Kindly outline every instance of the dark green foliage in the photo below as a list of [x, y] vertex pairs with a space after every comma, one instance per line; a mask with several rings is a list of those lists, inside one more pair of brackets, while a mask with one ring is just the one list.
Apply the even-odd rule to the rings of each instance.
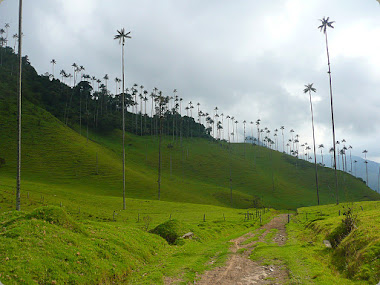
[[170, 220], [168, 221], [163, 223], [159, 225], [150, 232], [158, 235], [165, 239], [169, 244], [175, 244], [178, 239], [188, 232], [190, 232], [189, 226], [177, 220]]
[[353, 210], [350, 208], [346, 208], [348, 209], [343, 212], [344, 218], [341, 224], [337, 227], [327, 236], [327, 240], [329, 240], [333, 248], [336, 248], [341, 242], [356, 226], [357, 220], [357, 216], [353, 214]]
[[[83, 133], [87, 125], [92, 129], [103, 133], [122, 128], [121, 123], [122, 118], [121, 105], [121, 94], [112, 94], [106, 89], [104, 85], [99, 86], [91, 86], [91, 82], [83, 80], [78, 83], [75, 87], [70, 87], [56, 78], [52, 80], [46, 75], [38, 75], [36, 71], [31, 65], [26, 55], [23, 59], [23, 77], [22, 82], [23, 100], [27, 100], [36, 105], [48, 111], [67, 125], [73, 126], [81, 124]], [[174, 134], [177, 138], [181, 137], [209, 137], [204, 126], [199, 124], [191, 117], [186, 116], [182, 117], [176, 111], [168, 110], [164, 113], [163, 134], [170, 135]], [[0, 47], [1, 50], [4, 54], [3, 64], [0, 68], [0, 98], [7, 98], [15, 96], [17, 89], [17, 56], [9, 47], [5, 52], [5, 48]], [[140, 135], [145, 135], [158, 134], [157, 126], [158, 116], [154, 114], [153, 119], [145, 114], [136, 114], [126, 111], [126, 131]], [[133, 97], [133, 92], [125, 93], [125, 103], [127, 108], [134, 104]]]

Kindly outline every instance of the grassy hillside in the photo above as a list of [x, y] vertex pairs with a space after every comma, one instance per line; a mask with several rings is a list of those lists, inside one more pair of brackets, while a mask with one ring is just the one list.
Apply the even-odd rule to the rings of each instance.
[[[50, 93], [31, 79], [24, 85], [26, 97], [23, 102], [21, 212], [9, 211], [15, 209], [16, 131], [16, 94], [14, 77], [0, 68], [0, 99], [0, 214], [0, 261], [0, 280], [8, 284], [29, 284], [35, 281], [45, 284], [57, 284], [120, 283], [125, 281], [140, 284], [162, 284], [164, 276], [189, 282], [206, 269], [211, 267], [210, 260], [224, 261], [227, 255], [228, 240], [260, 225], [257, 209], [250, 209], [256, 219], [247, 221], [245, 215], [248, 207], [272, 207], [280, 209], [292, 209], [316, 204], [314, 168], [312, 164], [266, 148], [247, 144], [230, 144], [199, 138], [182, 138], [167, 136], [163, 138], [161, 201], [157, 201], [158, 138], [154, 136], [137, 136], [130, 133], [126, 134], [126, 176], [127, 210], [122, 210], [122, 193], [121, 130], [101, 133], [90, 128], [88, 140], [85, 126], [72, 125], [68, 127], [39, 104], [38, 98], [42, 96], [54, 102], [56, 93]], [[372, 213], [359, 219], [365, 226], [358, 236], [350, 235], [341, 245], [343, 252], [331, 256], [338, 267], [343, 255], [351, 271], [346, 274], [353, 278], [370, 279], [367, 267], [378, 247], [378, 234], [369, 235], [372, 239], [366, 239], [370, 230], [370, 217], [378, 213]], [[297, 224], [302, 240], [313, 231], [319, 232], [319, 240], [333, 231], [340, 220], [333, 205], [309, 210], [309, 219], [322, 210], [325, 216], [319, 214], [312, 225], [305, 231], [301, 219]], [[380, 197], [360, 180], [339, 171], [339, 201], [376, 200]], [[162, 238], [146, 232], [170, 219], [175, 219], [181, 223], [181, 228], [195, 233], [194, 241], [181, 241], [181, 245], [169, 246]], [[335, 203], [334, 178], [332, 169], [319, 167], [320, 195], [322, 204]], [[345, 254], [356, 241], [360, 242], [357, 248], [365, 257], [361, 264]], [[262, 223], [267, 222], [275, 212], [262, 212]], [[363, 264], [365, 265], [358, 275], [350, 273]], [[232, 204], [230, 200], [230, 187], [232, 187]], [[37, 76], [30, 68], [26, 71]], [[299, 217], [307, 210], [301, 209]], [[302, 248], [297, 240], [297, 249]], [[369, 244], [365, 251], [360, 250]]]
[[[380, 236], [380, 214], [379, 210], [380, 202], [368, 202], [346, 203], [339, 205], [316, 206], [298, 209], [296, 214], [291, 218], [291, 222], [287, 225], [288, 239], [286, 246], [280, 247], [274, 244], [270, 245], [264, 244], [258, 245], [252, 256], [253, 259], [265, 261], [275, 258], [286, 265], [289, 270], [290, 284], [377, 284], [380, 279]], [[349, 217], [353, 219], [354, 226], [351, 232], [343, 231], [349, 208], [351, 211]], [[328, 248], [324, 245], [323, 240], [329, 240], [334, 248]]]
[[[0, 215], [0, 280], [5, 284], [30, 284], [35, 282], [41, 284], [121, 284], [163, 284], [163, 277], [179, 277], [185, 282], [194, 280], [197, 274], [211, 267], [210, 258], [217, 259], [219, 264], [226, 259], [229, 245], [228, 240], [260, 226], [260, 219], [245, 221], [243, 213], [239, 210], [202, 205], [152, 201], [146, 201], [145, 209], [123, 212], [123, 218], [116, 216], [114, 222], [111, 215], [108, 219], [94, 216], [96, 212], [88, 213], [92, 209], [83, 204], [84, 211], [79, 214], [68, 207], [46, 206], [37, 208], [30, 212], [5, 212]], [[178, 232], [180, 236], [190, 231], [194, 233], [194, 240], [181, 240], [175, 245], [170, 245], [160, 236], [146, 232], [156, 225], [170, 219], [166, 214], [172, 210], [174, 216], [182, 227], [182, 232]], [[275, 212], [262, 213], [262, 222], [266, 223]], [[127, 200], [137, 206], [139, 201]], [[142, 214], [138, 220], [137, 213]], [[104, 206], [103, 211], [109, 210]]]
[[[182, 148], [179, 138], [172, 141], [172, 137], [165, 137], [163, 144], [162, 200], [230, 206], [230, 168], [232, 180], [233, 200], [232, 206], [238, 208], [249, 207], [256, 203], [278, 208], [293, 208], [316, 204], [313, 164], [262, 147], [249, 145], [220, 143], [198, 138], [182, 139]], [[23, 142], [22, 161], [23, 193], [49, 193], [48, 187], [55, 187], [56, 195], [64, 199], [74, 196], [79, 201], [84, 194], [122, 197], [121, 155], [121, 131], [100, 135], [91, 131], [87, 142], [85, 129], [82, 127], [82, 136], [42, 109], [24, 99], [23, 118]], [[126, 156], [127, 196], [131, 198], [148, 199], [157, 199], [158, 138], [148, 136], [140, 137], [127, 133]], [[16, 101], [8, 96], [0, 99], [0, 157], [6, 161], [0, 168], [1, 185], [5, 189], [11, 189], [15, 184], [13, 179], [16, 165]], [[341, 201], [352, 201], [378, 199], [379, 195], [365, 186], [361, 181], [345, 173], [339, 172], [339, 195]], [[326, 204], [335, 202], [333, 172], [327, 168], [319, 168], [321, 203]]]

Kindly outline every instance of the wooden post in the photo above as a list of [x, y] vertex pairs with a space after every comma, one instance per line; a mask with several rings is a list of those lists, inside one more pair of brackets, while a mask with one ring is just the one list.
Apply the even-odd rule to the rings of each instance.
[[170, 214], [169, 220], [171, 220], [172, 215]]
[[225, 216], [223, 212], [223, 217], [225, 222]]
[[115, 211], [113, 211], [113, 221], [115, 221]]
[[207, 221], [206, 220], [206, 218], [204, 217], [206, 217], [204, 213], [203, 222]]
[[60, 202], [60, 207], [62, 207], [62, 202]]

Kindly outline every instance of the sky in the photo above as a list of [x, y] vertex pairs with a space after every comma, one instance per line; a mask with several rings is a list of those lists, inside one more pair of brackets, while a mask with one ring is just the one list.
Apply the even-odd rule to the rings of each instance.
[[[309, 95], [303, 93], [304, 85], [312, 83], [316, 90], [312, 97], [317, 145], [324, 144], [326, 153], [332, 145], [331, 111], [325, 38], [318, 28], [323, 17], [331, 17], [334, 28], [327, 31], [331, 63], [336, 139], [352, 146], [352, 153], [361, 157], [364, 149], [368, 150], [367, 158], [380, 162], [380, 52], [380, 3], [375, 0], [275, 0], [271, 1], [183, 0], [113, 0], [109, 1], [93, 0], [23, 0], [23, 54], [27, 54], [38, 73], [53, 72], [50, 62], [53, 57], [57, 62], [54, 73], [56, 78], [60, 69], [72, 72], [72, 62], [84, 66], [87, 74], [102, 79], [105, 74], [110, 75], [109, 88], [114, 94], [115, 87], [113, 79], [121, 76], [121, 47], [113, 37], [122, 27], [131, 32], [132, 39], [128, 39], [125, 46], [126, 86], [143, 85], [150, 93], [155, 86], [167, 96], [172, 96], [175, 88], [184, 102], [200, 103], [200, 110], [213, 114], [216, 106], [224, 116], [234, 116], [238, 121], [239, 139], [243, 138], [243, 121], [252, 122], [261, 119], [261, 128], [267, 127], [273, 136], [274, 129], [284, 126], [285, 140], [291, 136], [289, 132], [292, 128], [299, 137], [300, 143], [312, 144], [312, 134]], [[9, 22], [10, 47], [14, 45], [11, 36], [18, 30], [18, 0], [2, 0], [0, 4], [0, 27]], [[247, 124], [247, 135], [251, 135], [251, 125]], [[225, 138], [227, 137], [227, 124], [224, 120]], [[279, 134], [279, 145], [281, 150], [282, 140]]]

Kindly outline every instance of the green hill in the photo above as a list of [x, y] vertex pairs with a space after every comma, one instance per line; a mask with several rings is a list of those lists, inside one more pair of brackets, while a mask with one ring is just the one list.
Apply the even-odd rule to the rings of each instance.
[[[302, 160], [259, 146], [248, 144], [233, 144], [196, 137], [181, 138], [166, 136], [163, 140], [162, 200], [244, 208], [260, 205], [284, 209], [316, 205], [316, 196], [313, 165]], [[121, 130], [98, 132], [90, 131], [88, 140], [83, 126], [80, 136], [79, 126], [74, 124], [71, 128], [44, 109], [38, 98], [49, 96], [49, 90], [58, 84], [38, 76], [30, 65], [26, 64], [24, 89], [26, 94], [23, 105], [22, 170], [22, 193], [46, 195], [53, 193], [66, 204], [75, 201], [79, 205], [90, 195], [117, 197], [122, 196]], [[127, 133], [126, 142], [126, 187], [127, 197], [141, 199], [157, 199], [158, 136], [140, 136]], [[6, 163], [0, 167], [1, 187], [11, 193], [15, 183], [14, 179], [16, 164], [16, 89], [9, 86], [14, 79], [8, 75], [0, 78], [0, 156]], [[369, 189], [361, 181], [346, 173], [339, 172], [339, 201], [379, 200], [380, 195]], [[335, 203], [333, 170], [319, 166], [320, 194], [322, 204]], [[46, 81], [37, 84], [38, 79]], [[230, 197], [232, 187], [232, 206]]]
[[[138, 129], [133, 127], [136, 117], [127, 112], [126, 157], [126, 179], [127, 209], [122, 211], [122, 160], [121, 131], [117, 129], [118, 115], [104, 113], [97, 127], [92, 117], [88, 139], [84, 118], [81, 129], [77, 121], [77, 102], [74, 96], [72, 109], [64, 105], [75, 92], [57, 80], [51, 81], [46, 77], [37, 75], [33, 67], [24, 60], [25, 68], [23, 90], [21, 212], [14, 211], [15, 204], [17, 128], [16, 123], [16, 87], [15, 57], [8, 49], [4, 56], [4, 65], [0, 67], [0, 213], [0, 280], [8, 284], [29, 284], [33, 282], [44, 284], [104, 284], [128, 282], [134, 284], [163, 284], [165, 277], [179, 278], [184, 282], [192, 282], [205, 270], [223, 263], [228, 256], [229, 240], [257, 228], [269, 221], [277, 212], [257, 208], [295, 209], [316, 204], [314, 164], [260, 146], [248, 144], [233, 144], [212, 140], [192, 118], [184, 117], [183, 136], [166, 135], [163, 139], [161, 201], [157, 201], [158, 137], [145, 130], [143, 137], [136, 134]], [[347, 201], [380, 200], [380, 195], [370, 189], [361, 180], [339, 171], [339, 200]], [[309, 209], [317, 216], [315, 227], [320, 233], [318, 239], [326, 238], [324, 230], [333, 231], [340, 218], [336, 216], [341, 206], [328, 205], [301, 209], [297, 213], [302, 214]], [[182, 240], [172, 247], [163, 238], [146, 232], [174, 218], [180, 230], [178, 237], [186, 231], [194, 232], [195, 237], [193, 241]], [[319, 167], [321, 204], [335, 203], [334, 174], [330, 168]], [[297, 262], [288, 261], [291, 271], [301, 270], [299, 259], [307, 259], [307, 252], [293, 250], [292, 254], [297, 256]], [[317, 265], [309, 271], [320, 272], [320, 246], [311, 256]], [[301, 221], [287, 226], [304, 234], [310, 236]], [[370, 216], [378, 213], [374, 211], [361, 219], [366, 230], [372, 229]], [[333, 221], [320, 219], [320, 209], [334, 213]], [[299, 241], [290, 240], [290, 251], [295, 241], [297, 247], [304, 248], [305, 237], [300, 234]], [[377, 244], [367, 248], [378, 251], [378, 230], [369, 242]], [[372, 255], [366, 253], [366, 259], [357, 265], [370, 264]], [[353, 255], [346, 259], [353, 267], [357, 268]], [[327, 269], [332, 263], [325, 256], [322, 262]], [[341, 255], [336, 256], [338, 264], [345, 251], [343, 240]], [[361, 279], [374, 278], [363, 270]], [[93, 111], [99, 106], [92, 102]], [[165, 117], [165, 124], [173, 118]], [[376, 205], [363, 203], [366, 212], [368, 205]], [[354, 235], [346, 237], [351, 241]]]

